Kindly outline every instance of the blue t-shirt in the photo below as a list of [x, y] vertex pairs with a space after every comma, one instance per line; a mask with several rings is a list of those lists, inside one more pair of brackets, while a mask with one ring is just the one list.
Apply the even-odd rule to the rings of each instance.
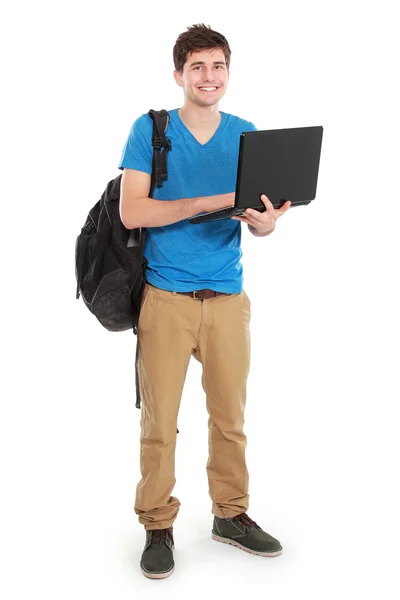
[[[205, 288], [227, 293], [240, 293], [243, 287], [241, 236], [241, 222], [228, 218], [218, 221], [192, 224], [186, 219], [170, 225], [147, 228], [144, 255], [149, 260], [145, 278], [152, 284], [167, 291], [193, 291]], [[167, 161], [168, 176], [161, 187], [154, 186], [153, 199], [173, 201], [179, 199], [229, 193], [235, 191], [240, 135], [243, 131], [253, 131], [257, 129], [252, 123], [235, 116], [222, 112], [219, 126], [212, 138], [205, 144], [199, 143], [182, 121], [177, 109], [169, 110], [170, 119], [165, 136], [171, 140], [172, 149], [168, 152]], [[145, 113], [134, 122], [124, 147], [118, 169], [129, 168], [152, 174], [152, 118]]]

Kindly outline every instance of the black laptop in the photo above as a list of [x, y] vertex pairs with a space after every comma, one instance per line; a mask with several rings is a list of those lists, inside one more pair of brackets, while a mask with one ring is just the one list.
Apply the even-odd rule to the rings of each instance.
[[309, 204], [316, 196], [316, 192], [323, 132], [322, 126], [242, 132], [240, 138], [235, 201], [234, 206], [200, 214], [188, 219], [192, 224], [223, 219], [241, 215], [248, 207], [263, 212], [267, 209], [260, 198], [263, 193], [268, 197], [275, 208], [280, 208], [286, 200], [291, 200], [291, 207]]

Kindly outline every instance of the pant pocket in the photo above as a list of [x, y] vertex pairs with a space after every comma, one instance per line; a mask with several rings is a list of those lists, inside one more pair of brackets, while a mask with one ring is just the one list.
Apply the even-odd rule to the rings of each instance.
[[148, 304], [150, 294], [152, 290], [152, 286], [151, 286], [147, 283], [145, 283], [142, 298], [139, 316], [138, 325], [138, 330], [141, 326], [141, 324], [143, 320], [143, 316], [145, 312], [146, 308]]

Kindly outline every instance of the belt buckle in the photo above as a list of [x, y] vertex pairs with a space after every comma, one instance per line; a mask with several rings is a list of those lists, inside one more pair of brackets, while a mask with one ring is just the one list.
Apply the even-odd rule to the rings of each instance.
[[[202, 300], [210, 298], [215, 297], [216, 293], [211, 290], [198, 290], [193, 292], [193, 298]], [[199, 292], [203, 292], [202, 296], [199, 296], [195, 295]]]

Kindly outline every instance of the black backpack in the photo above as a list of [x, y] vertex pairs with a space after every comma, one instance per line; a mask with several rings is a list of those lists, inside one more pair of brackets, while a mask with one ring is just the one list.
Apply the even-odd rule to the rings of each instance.
[[[119, 208], [121, 174], [108, 183], [100, 199], [90, 211], [81, 232], [77, 237], [75, 249], [75, 269], [77, 282], [76, 299], [81, 295], [85, 304], [108, 331], [123, 331], [133, 328], [133, 334], [137, 334], [137, 326], [145, 278], [145, 272], [148, 262], [143, 255], [146, 229], [140, 228], [129, 230], [123, 224], [120, 217]], [[170, 141], [166, 139], [165, 132], [169, 117], [168, 112], [150, 110], [148, 114], [153, 118], [153, 161], [150, 196], [152, 196], [154, 185], [161, 186], [163, 181], [167, 176], [166, 156], [171, 147]]]
[[[108, 183], [100, 199], [92, 208], [76, 240], [75, 251], [75, 272], [77, 281], [76, 300], [81, 295], [85, 304], [108, 331], [124, 331], [132, 328], [136, 336], [145, 279], [145, 271], [149, 261], [143, 256], [146, 228], [128, 230], [121, 221], [119, 209], [121, 174]], [[165, 134], [170, 116], [166, 110], [156, 111], [150, 109], [149, 114], [153, 120], [153, 131], [152, 135], [153, 155], [150, 196], [152, 196], [155, 185], [160, 186], [167, 175], [167, 154], [172, 145]], [[140, 403], [137, 372], [136, 367], [136, 386], [137, 396], [136, 407], [140, 409]], [[137, 343], [136, 361], [139, 353]]]

